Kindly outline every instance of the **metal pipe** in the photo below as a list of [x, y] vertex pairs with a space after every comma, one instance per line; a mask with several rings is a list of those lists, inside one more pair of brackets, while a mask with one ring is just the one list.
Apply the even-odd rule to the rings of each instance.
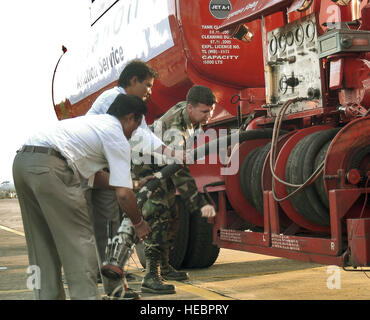
[[357, 20], [360, 18], [360, 12], [362, 0], [352, 0], [351, 8], [352, 14], [352, 21]]

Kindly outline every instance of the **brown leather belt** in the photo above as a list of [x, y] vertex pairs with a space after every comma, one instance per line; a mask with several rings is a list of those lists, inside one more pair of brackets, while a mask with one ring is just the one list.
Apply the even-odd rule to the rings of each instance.
[[64, 156], [59, 152], [51, 148], [39, 146], [35, 146], [25, 145], [27, 146], [23, 146], [19, 151], [20, 152], [29, 152], [42, 153], [50, 155], [55, 156], [63, 160], [66, 160]]

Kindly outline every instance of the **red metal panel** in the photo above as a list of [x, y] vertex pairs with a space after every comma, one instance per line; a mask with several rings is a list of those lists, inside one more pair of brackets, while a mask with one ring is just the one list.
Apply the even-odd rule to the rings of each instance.
[[[224, 180], [220, 173], [223, 166], [221, 163], [214, 164], [210, 164], [209, 157], [210, 156], [206, 156], [204, 160], [205, 164], [197, 164], [189, 165], [189, 169], [193, 177], [196, 177], [196, 184], [199, 191], [203, 193], [203, 187], [207, 184], [215, 182]], [[213, 192], [223, 190], [225, 189], [225, 186], [218, 186], [216, 187], [210, 187], [208, 191]]]
[[370, 266], [370, 219], [347, 219], [348, 233], [348, 240], [350, 251], [350, 259], [351, 263], [355, 266]]
[[[214, 17], [211, 13], [208, 5], [204, 1], [192, 0], [186, 1], [179, 1], [178, 20], [181, 26], [183, 46], [188, 65], [191, 65], [196, 72], [198, 77], [215, 84], [222, 83], [223, 87], [231, 86], [236, 88], [253, 87], [264, 87], [264, 74], [262, 52], [262, 46], [261, 27], [258, 21], [251, 23], [249, 26], [254, 35], [253, 41], [249, 43], [241, 42], [236, 39], [231, 39], [227, 33], [221, 33], [216, 29], [221, 20]], [[232, 7], [237, 0], [231, 0]], [[242, 70], [253, 70], [253, 72], [245, 72]]]
[[339, 59], [335, 61], [330, 61], [330, 76], [329, 85], [331, 90], [335, 90], [341, 88], [342, 88], [343, 72], [343, 68], [344, 64], [343, 63], [343, 59]]
[[[226, 205], [224, 193], [220, 193], [219, 202], [219, 211], [214, 222], [214, 242], [221, 247], [238, 250], [246, 251], [304, 261], [315, 262], [328, 265], [332, 264], [342, 266], [348, 265], [346, 258], [349, 252], [349, 260], [350, 265], [359, 266], [369, 266], [370, 262], [370, 218], [358, 219], [347, 219], [350, 251], [347, 250], [346, 241], [343, 241], [343, 219], [352, 203], [367, 190], [361, 189], [354, 189], [352, 190], [332, 190], [330, 193], [330, 201], [331, 233], [330, 237], [324, 236], [319, 237], [317, 233], [298, 235], [294, 235], [282, 234], [279, 230], [279, 218], [277, 214], [277, 204], [273, 202], [272, 192], [264, 192], [264, 198], [266, 210], [264, 218], [264, 232], [254, 232], [230, 229], [227, 225], [226, 220]], [[350, 192], [351, 199], [347, 203], [344, 196]]]
[[[350, 161], [353, 154], [368, 146], [370, 141], [370, 117], [360, 118], [350, 122], [338, 132], [331, 143], [326, 156], [324, 170], [324, 176], [328, 178], [323, 180], [327, 191], [335, 189], [346, 188], [352, 188], [352, 185], [344, 185], [344, 178], [341, 179], [350, 168]], [[362, 162], [362, 168], [359, 168], [366, 172], [370, 170], [370, 161]]]
[[[260, 254], [273, 256], [280, 257], [308, 262], [313, 263], [311, 262], [327, 265], [332, 265], [345, 266], [345, 254], [338, 256], [330, 255], [326, 255], [319, 253], [297, 251], [286, 249], [274, 247], [267, 247], [254, 245], [252, 244], [236, 242], [228, 241], [218, 238], [216, 243], [219, 247], [236, 250], [251, 252]], [[317, 243], [325, 243], [325, 247], [328, 245], [324, 239], [318, 239], [322, 241], [317, 241]], [[260, 239], [263, 235], [259, 235]]]

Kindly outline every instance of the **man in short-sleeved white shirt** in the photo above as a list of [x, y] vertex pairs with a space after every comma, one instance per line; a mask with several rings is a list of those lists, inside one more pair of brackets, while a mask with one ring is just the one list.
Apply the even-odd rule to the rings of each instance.
[[[133, 134], [131, 141], [137, 141], [142, 143], [140, 146], [140, 150], [161, 150], [161, 147], [166, 145], [148, 128], [146, 121], [144, 116], [139, 126]], [[85, 115], [90, 115], [105, 114], [113, 101], [118, 94], [127, 94], [124, 88], [117, 86], [103, 92], [95, 101], [91, 107]], [[151, 88], [153, 85], [154, 78], [150, 74], [141, 84], [139, 81], [126, 89], [129, 91], [128, 94], [136, 94], [131, 92], [136, 92], [131, 89], [136, 86], [140, 86], [144, 88], [142, 92], [148, 91], [143, 96], [139, 96], [145, 101], [149, 96], [151, 92]], [[130, 145], [133, 147], [136, 145], [132, 144]], [[141, 95], [141, 91], [139, 94]]]
[[[115, 97], [119, 94], [129, 94], [134, 95], [140, 98], [144, 101], [148, 100], [152, 92], [152, 89], [157, 73], [144, 62], [136, 59], [129, 62], [122, 71], [118, 80], [118, 85], [105, 91], [99, 95], [89, 110], [86, 115], [98, 114], [102, 114], [106, 113]], [[107, 231], [107, 223], [109, 223], [114, 234], [120, 226], [120, 219], [119, 209], [113, 193], [109, 190], [94, 188], [91, 194], [92, 204], [92, 208], [94, 219], [94, 228], [99, 254], [102, 261], [105, 259], [105, 250], [108, 238]], [[140, 125], [134, 133], [130, 141], [131, 148], [137, 154], [141, 152], [148, 153], [157, 152], [171, 158], [173, 151], [162, 142], [148, 127], [144, 116]], [[126, 285], [124, 299], [135, 299], [140, 296]], [[107, 295], [109, 295], [111, 284], [107, 287], [107, 283], [113, 282], [103, 276], [103, 284]], [[121, 292], [117, 292], [117, 296], [121, 296]]]
[[[148, 100], [152, 92], [151, 90], [153, 86], [157, 73], [144, 62], [140, 60], [131, 60], [125, 67], [121, 73], [117, 83], [119, 85], [105, 91], [98, 96], [85, 116], [100, 114], [105, 114], [116, 96], [120, 94], [131, 94], [136, 96], [144, 101]], [[92, 210], [94, 219], [94, 228], [99, 254], [101, 261], [105, 261], [105, 250], [108, 239], [107, 224], [110, 223], [110, 228], [115, 235], [120, 225], [120, 217], [119, 208], [114, 193], [110, 190], [99, 188], [94, 188], [91, 193]], [[163, 142], [148, 128], [144, 116], [139, 127], [135, 131], [130, 142], [132, 148], [137, 148], [138, 152], [145, 150], [157, 150], [162, 151]], [[140, 296], [126, 285], [124, 299], [135, 299]], [[106, 294], [109, 295], [113, 285], [113, 281], [103, 276], [103, 283]], [[121, 291], [117, 294], [121, 297]]]
[[95, 115], [70, 119], [67, 121], [62, 121], [56, 126], [35, 135], [27, 140], [25, 144], [29, 145], [49, 147], [59, 151], [68, 161], [72, 167], [74, 166], [83, 178], [87, 178], [91, 181], [97, 171], [109, 167], [110, 171], [109, 184], [113, 186], [132, 188], [132, 183], [130, 171], [130, 145], [122, 130], [121, 122], [115, 117], [107, 114], [99, 116]]
[[[30, 264], [39, 268], [39, 276], [34, 290], [36, 299], [66, 299], [61, 276], [62, 266], [69, 289], [70, 299], [100, 299], [96, 284], [98, 262], [96, 246], [91, 218], [80, 182], [80, 176], [86, 179], [96, 176], [96, 183], [101, 183], [115, 190], [118, 202], [131, 220], [139, 238], [143, 239], [150, 233], [150, 228], [144, 220], [137, 206], [135, 196], [132, 190], [132, 182], [130, 172], [130, 146], [128, 141], [138, 126], [147, 109], [145, 104], [140, 98], [120, 94], [115, 99], [106, 115], [85, 116], [61, 121], [51, 128], [29, 138], [13, 160], [13, 177], [20, 204], [27, 244]], [[111, 175], [95, 173], [107, 166]]]

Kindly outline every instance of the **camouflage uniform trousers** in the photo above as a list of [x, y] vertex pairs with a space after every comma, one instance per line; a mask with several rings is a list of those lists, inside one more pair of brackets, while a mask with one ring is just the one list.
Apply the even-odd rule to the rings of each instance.
[[157, 250], [161, 252], [168, 248], [171, 249], [174, 243], [179, 226], [179, 217], [175, 199], [175, 189], [171, 181], [165, 181], [159, 191], [144, 203], [142, 211], [144, 218], [150, 226], [152, 230], [148, 237], [144, 242], [146, 250]]

